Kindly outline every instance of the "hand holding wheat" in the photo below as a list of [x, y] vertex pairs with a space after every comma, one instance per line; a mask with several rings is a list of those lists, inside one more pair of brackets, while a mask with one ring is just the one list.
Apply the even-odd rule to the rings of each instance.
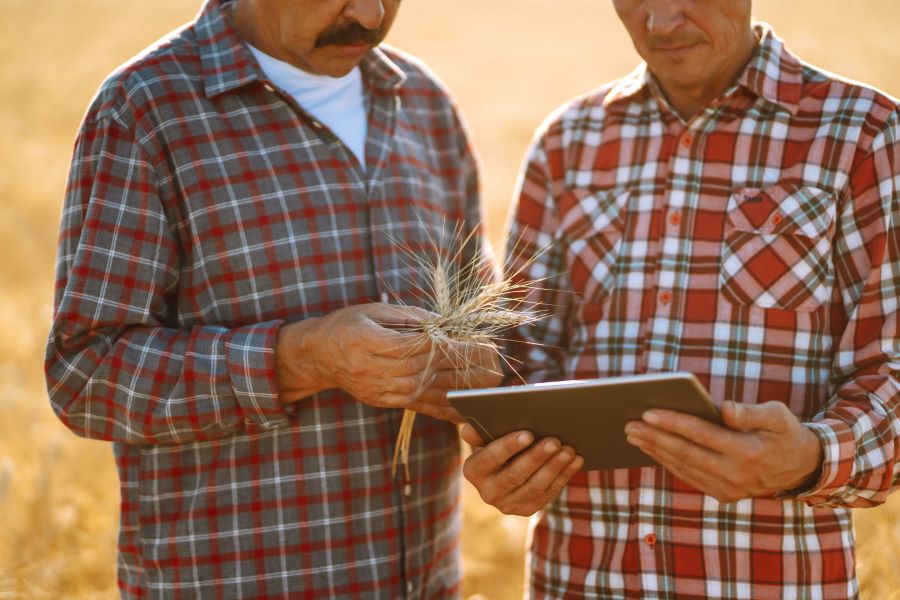
[[[507, 362], [494, 341], [505, 330], [537, 321], [544, 315], [524, 299], [527, 292], [535, 287], [538, 282], [520, 280], [518, 276], [521, 270], [504, 279], [499, 279], [476, 258], [459, 266], [463, 248], [471, 241], [472, 234], [458, 244], [455, 253], [448, 253], [443, 245], [432, 242], [434, 253], [418, 253], [407, 248], [406, 254], [414, 264], [426, 273], [425, 290], [430, 309], [435, 315], [424, 318], [416, 327], [400, 328], [418, 334], [418, 342], [408, 351], [417, 353], [428, 347], [430, 360], [450, 365], [450, 370], [443, 370], [443, 381], [432, 380], [429, 384], [432, 390], [487, 387], [499, 384], [502, 379], [500, 360]], [[403, 464], [408, 487], [410, 479], [409, 458], [412, 431], [416, 415], [416, 406], [410, 406], [405, 410], [394, 452], [391, 472], [395, 474], [399, 462]], [[458, 228], [454, 230], [453, 241], [459, 241]]]
[[397, 307], [384, 304], [371, 304], [347, 307], [320, 318], [312, 318], [283, 326], [279, 332], [276, 350], [276, 372], [280, 400], [284, 403], [294, 402], [326, 389], [341, 388], [362, 402], [374, 406], [388, 408], [414, 407], [425, 414], [442, 418], [445, 411], [433, 398], [420, 399], [429, 389], [430, 383], [446, 365], [444, 361], [435, 361], [430, 347], [420, 344], [417, 334], [400, 332], [398, 328], [414, 327], [433, 314], [423, 310], [410, 307], [400, 311]]

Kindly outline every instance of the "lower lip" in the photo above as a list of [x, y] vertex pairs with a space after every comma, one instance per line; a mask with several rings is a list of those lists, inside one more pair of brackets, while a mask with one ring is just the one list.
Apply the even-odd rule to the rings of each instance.
[[334, 46], [335, 51], [342, 56], [352, 57], [361, 55], [368, 51], [370, 47], [368, 44], [359, 44], [355, 45], [338, 45]]
[[695, 48], [698, 44], [692, 44], [684, 46], [671, 48], [658, 48], [654, 51], [658, 52], [670, 54], [676, 54], [684, 52]]

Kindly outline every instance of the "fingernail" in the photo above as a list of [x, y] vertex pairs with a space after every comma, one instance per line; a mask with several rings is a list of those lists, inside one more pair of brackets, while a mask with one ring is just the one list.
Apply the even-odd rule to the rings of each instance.
[[563, 449], [557, 456], [557, 460], [561, 462], [569, 462], [572, 458], [572, 454], [565, 449]]
[[660, 422], [660, 418], [658, 414], [654, 411], [648, 411], [642, 414], [643, 420], [651, 424], [656, 424]]
[[628, 422], [625, 427], [625, 431], [626, 435], [633, 435], [639, 433], [641, 429], [639, 425], [634, 422]]
[[550, 454], [554, 453], [559, 449], [559, 445], [553, 441], [548, 441], [544, 443], [543, 448], [546, 453]]
[[531, 442], [531, 438], [530, 434], [526, 433], [521, 433], [517, 436], [516, 440], [519, 445], [523, 447], [529, 445]]

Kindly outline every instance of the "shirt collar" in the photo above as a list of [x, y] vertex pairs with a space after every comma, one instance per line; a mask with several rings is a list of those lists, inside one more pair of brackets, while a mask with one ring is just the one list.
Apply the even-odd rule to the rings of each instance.
[[[763, 22], [756, 22], [753, 27], [759, 39], [757, 47], [748, 64], [735, 84], [741, 87], [793, 114], [798, 111], [802, 90], [802, 64], [799, 59], [786, 49], [783, 42], [768, 24]], [[643, 61], [635, 70], [614, 84], [603, 100], [604, 106], [632, 99], [644, 92], [661, 94], [655, 79]]]
[[[201, 63], [205, 94], [211, 98], [253, 82], [265, 79], [265, 75], [248, 49], [225, 15], [224, 6], [229, 0], [206, 0], [194, 24]], [[391, 90], [402, 85], [406, 77], [399, 67], [378, 47], [364, 55], [360, 65], [366, 83], [376, 89]]]
[[784, 43], [767, 23], [758, 22], [753, 25], [760, 41], [754, 54], [738, 81], [738, 84], [766, 100], [788, 111], [793, 115], [797, 114], [802, 93], [802, 74], [803, 66], [799, 59], [785, 48]]

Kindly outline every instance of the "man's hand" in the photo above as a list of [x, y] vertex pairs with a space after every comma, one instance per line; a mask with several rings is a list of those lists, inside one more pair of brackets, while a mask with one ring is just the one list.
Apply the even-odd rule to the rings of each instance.
[[457, 342], [451, 342], [435, 350], [443, 354], [441, 369], [437, 371], [431, 385], [407, 408], [438, 418], [458, 423], [463, 421], [462, 417], [447, 401], [446, 394], [448, 390], [494, 387], [500, 384], [502, 377], [498, 349], [493, 345], [481, 343], [477, 344], [468, 344]]
[[404, 408], [426, 389], [441, 365], [440, 361], [429, 360], [431, 346], [423, 343], [420, 334], [396, 332], [394, 328], [413, 327], [432, 315], [426, 311], [374, 303], [343, 308], [320, 318], [313, 318], [283, 326], [279, 332], [276, 354], [278, 385], [282, 402], [294, 402], [324, 389], [341, 388], [366, 404], [382, 407]]
[[665, 410], [649, 410], [643, 416], [643, 420], [627, 424], [625, 430], [628, 441], [638, 447], [682, 480], [721, 501], [728, 502], [809, 486], [821, 467], [823, 452], [818, 438], [797, 419], [784, 404], [778, 402], [750, 405], [726, 402], [721, 410], [725, 428], [699, 418]]
[[530, 516], [553, 500], [583, 464], [583, 457], [577, 456], [571, 446], [563, 446], [555, 438], [546, 438], [533, 445], [533, 434], [524, 431], [512, 433], [487, 445], [472, 426], [466, 424], [461, 431], [463, 439], [473, 447], [473, 454], [466, 460], [463, 471], [464, 475], [476, 488], [484, 501], [507, 515]]
[[[453, 343], [444, 348], [425, 340], [418, 332], [401, 332], [396, 329], [413, 328], [434, 315], [422, 309], [374, 303], [340, 309], [324, 317], [309, 319], [283, 326], [279, 332], [276, 353], [276, 366], [280, 400], [284, 403], [295, 402], [322, 390], [336, 388], [343, 389], [360, 401], [373, 406], [391, 408], [408, 408], [429, 416], [460, 423], [461, 417], [446, 401], [446, 390], [462, 387], [487, 387], [498, 384], [501, 379], [497, 349], [484, 345]], [[463, 369], [460, 358], [468, 360], [469, 369]]]

